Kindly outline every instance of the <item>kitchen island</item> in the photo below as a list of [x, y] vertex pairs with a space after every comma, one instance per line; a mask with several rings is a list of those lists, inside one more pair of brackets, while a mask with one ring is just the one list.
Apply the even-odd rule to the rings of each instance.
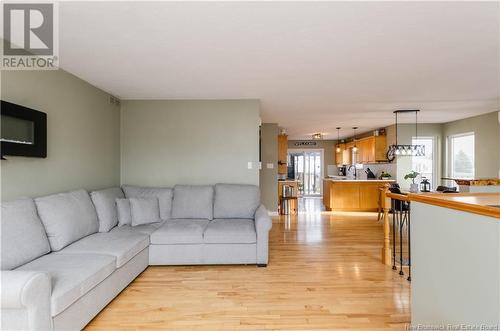
[[487, 328], [477, 330], [497, 329], [500, 319], [500, 193], [460, 193], [456, 194], [408, 194], [407, 198], [411, 204], [411, 232], [412, 292], [411, 317], [413, 325], [430, 325], [437, 327], [462, 324], [468, 326], [483, 325]]
[[379, 208], [380, 195], [381, 193], [380, 188], [384, 186], [385, 184], [394, 182], [394, 180], [348, 179], [324, 178], [323, 183], [323, 202], [327, 211], [377, 211]]

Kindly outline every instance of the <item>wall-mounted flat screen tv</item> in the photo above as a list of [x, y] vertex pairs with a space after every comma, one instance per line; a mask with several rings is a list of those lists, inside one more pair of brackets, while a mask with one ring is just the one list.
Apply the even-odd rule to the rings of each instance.
[[46, 113], [1, 100], [1, 116], [0, 120], [1, 128], [0, 134], [1, 150], [1, 155], [3, 159], [5, 155], [17, 156], [36, 157], [45, 158], [47, 155], [47, 117]]

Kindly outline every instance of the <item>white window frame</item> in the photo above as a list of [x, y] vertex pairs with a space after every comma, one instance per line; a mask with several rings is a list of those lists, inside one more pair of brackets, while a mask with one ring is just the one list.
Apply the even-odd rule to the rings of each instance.
[[476, 174], [476, 169], [475, 140], [476, 142], [475, 132], [470, 132], [462, 133], [458, 134], [454, 134], [447, 137], [447, 154], [446, 152], [447, 158], [447, 167], [448, 177], [454, 177], [453, 170], [453, 148], [452, 139], [454, 138], [458, 138], [468, 136], [474, 136], [473, 153], [474, 158], [473, 163], [473, 173], [472, 178], [475, 178]]
[[[431, 139], [432, 141], [433, 154], [432, 165], [432, 178], [431, 187], [434, 188], [438, 186], [438, 157], [439, 153], [438, 146], [438, 137], [434, 136], [413, 136], [412, 139], [412, 144], [414, 144], [414, 140], [417, 139]], [[413, 160], [411, 160], [412, 164], [413, 166]]]

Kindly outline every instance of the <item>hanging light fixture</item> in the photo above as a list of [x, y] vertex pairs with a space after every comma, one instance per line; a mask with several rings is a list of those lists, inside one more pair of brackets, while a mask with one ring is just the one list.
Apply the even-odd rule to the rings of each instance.
[[419, 110], [394, 110], [395, 117], [396, 137], [396, 144], [389, 146], [389, 149], [387, 153], [387, 157], [389, 161], [393, 161], [396, 156], [425, 156], [425, 146], [417, 144], [398, 144], [398, 114], [405, 113], [415, 113], [415, 138], [418, 138], [418, 122], [417, 118]]
[[316, 133], [312, 134], [312, 139], [315, 140], [319, 140], [323, 139], [323, 137], [322, 133]]
[[336, 152], [339, 153], [341, 152], [341, 149], [339, 143], [340, 143], [339, 132], [341, 128], [342, 127], [338, 127], [336, 128], [337, 130], [337, 143]]
[[357, 127], [353, 127], [354, 135], [354, 145], [353, 149], [352, 149], [354, 153], [357, 153], [358, 149], [358, 147], [356, 145], [356, 130], [359, 128]]

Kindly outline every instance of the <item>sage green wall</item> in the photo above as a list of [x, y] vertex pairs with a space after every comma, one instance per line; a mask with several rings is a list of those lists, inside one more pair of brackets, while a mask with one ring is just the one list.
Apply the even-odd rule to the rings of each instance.
[[[263, 123], [261, 126], [261, 161], [262, 167], [260, 171], [260, 180], [261, 200], [268, 210], [272, 212], [277, 212], [278, 200], [278, 184], [277, 180], [278, 172], [278, 137], [279, 131], [278, 124], [274, 123]], [[268, 165], [272, 165], [272, 168], [268, 168]]]
[[[121, 184], [131, 184], [156, 186], [182, 184], [213, 184], [217, 182], [259, 184], [258, 162], [259, 158], [259, 100], [122, 100], [121, 118]], [[247, 168], [248, 162], [252, 162], [252, 169]]]
[[[443, 124], [443, 138], [446, 139], [452, 135], [471, 132], [475, 133], [475, 178], [500, 178], [500, 128], [498, 111], [485, 114]], [[442, 170], [444, 175], [448, 173], [448, 165], [444, 161]], [[446, 150], [441, 157], [446, 161]]]
[[47, 159], [6, 156], [7, 160], [1, 161], [1, 188], [2, 200], [9, 200], [24, 196], [39, 196], [52, 193], [83, 188], [90, 190], [119, 185], [120, 153], [120, 144], [119, 123], [120, 111], [119, 107], [109, 102], [109, 94], [62, 70], [55, 71], [1, 71], [1, 99], [47, 113], [47, 140], [48, 144]]

